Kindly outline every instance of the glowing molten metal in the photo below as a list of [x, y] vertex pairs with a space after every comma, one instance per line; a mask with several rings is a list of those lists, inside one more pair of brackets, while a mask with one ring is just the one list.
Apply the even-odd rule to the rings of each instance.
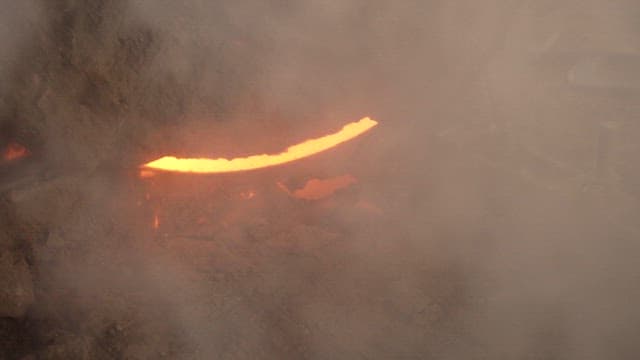
[[346, 188], [357, 182], [356, 178], [350, 175], [345, 175], [324, 179], [312, 179], [306, 182], [303, 188], [291, 191], [282, 183], [278, 181], [277, 186], [289, 195], [297, 199], [310, 200], [318, 200], [329, 197], [339, 190]]
[[282, 164], [305, 158], [329, 149], [354, 138], [364, 133], [377, 125], [376, 121], [367, 117], [358, 121], [347, 124], [338, 132], [318, 138], [305, 141], [287, 148], [284, 152], [272, 155], [264, 154], [232, 159], [220, 158], [216, 159], [204, 158], [178, 158], [171, 156], [166, 156], [143, 165], [144, 168], [178, 172], [197, 173], [219, 173], [243, 171], [263, 168]]
[[6, 147], [2, 153], [2, 156], [5, 161], [13, 161], [29, 155], [29, 151], [25, 147], [20, 144], [14, 142], [10, 142]]

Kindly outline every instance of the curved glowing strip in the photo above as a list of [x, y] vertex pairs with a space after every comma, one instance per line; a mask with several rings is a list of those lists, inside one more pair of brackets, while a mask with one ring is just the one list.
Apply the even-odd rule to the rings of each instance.
[[141, 166], [145, 168], [176, 172], [199, 173], [218, 173], [233, 172], [257, 169], [278, 165], [301, 159], [325, 151], [362, 134], [378, 124], [375, 120], [366, 117], [358, 121], [347, 124], [338, 132], [318, 138], [308, 140], [290, 147], [281, 153], [271, 155], [265, 154], [253, 155], [246, 157], [229, 159], [223, 158], [214, 159], [206, 158], [178, 158], [171, 156], [166, 156]]

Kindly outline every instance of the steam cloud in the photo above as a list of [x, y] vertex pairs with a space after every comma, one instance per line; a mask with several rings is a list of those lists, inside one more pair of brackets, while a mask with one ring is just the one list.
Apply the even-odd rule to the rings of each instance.
[[[581, 84], [603, 83], [595, 65], [585, 74], [574, 69], [586, 59], [640, 59], [638, 46], [640, 6], [633, 1], [367, 1], [363, 0], [255, 1], [58, 1], [5, 4], [0, 25], [3, 128], [27, 140], [32, 133], [46, 177], [0, 194], [2, 209], [12, 215], [2, 232], [25, 241], [36, 297], [22, 330], [32, 342], [13, 346], [13, 354], [87, 358], [136, 358], [501, 359], [632, 359], [640, 352], [636, 339], [640, 320], [638, 250], [637, 124], [636, 89], [580, 86], [569, 74], [585, 77]], [[227, 195], [248, 183], [266, 189], [283, 175], [275, 171], [248, 175], [247, 180], [176, 179], [151, 190], [132, 174], [137, 165], [169, 153], [224, 153], [227, 157], [273, 150], [370, 114], [381, 123], [359, 146], [290, 170], [314, 176], [353, 174], [358, 180], [358, 197], [378, 206], [382, 214], [365, 214], [346, 199], [331, 208], [265, 196], [247, 205]], [[220, 224], [210, 239], [175, 233], [163, 238], [150, 228], [148, 209], [135, 202], [163, 191], [174, 212], [186, 216], [212, 206]], [[18, 236], [26, 225], [32, 237]]]

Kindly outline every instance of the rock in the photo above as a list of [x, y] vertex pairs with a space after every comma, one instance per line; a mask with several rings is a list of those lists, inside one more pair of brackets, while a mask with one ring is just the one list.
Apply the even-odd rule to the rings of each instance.
[[3, 251], [0, 255], [0, 317], [11, 317], [15, 318], [23, 316], [29, 307], [34, 301], [33, 281], [28, 265], [23, 255], [14, 251]]
[[47, 360], [70, 359], [86, 360], [95, 358], [95, 354], [93, 354], [91, 342], [86, 338], [69, 334], [57, 339], [54, 344], [48, 346], [39, 353], [38, 359]]
[[0, 318], [0, 359], [21, 359], [21, 356], [24, 356], [30, 353], [33, 340], [31, 335], [28, 330], [26, 322], [21, 319], [5, 318]]
[[[6, 231], [2, 231], [0, 230], [0, 252], [4, 252], [15, 247], [16, 246], [16, 242], [14, 238], [8, 235]], [[4, 222], [0, 222], [0, 229], [5, 229], [8, 225]], [[6, 214], [0, 213], [0, 216], [6, 216]]]
[[7, 195], [8, 202], [17, 219], [24, 223], [31, 224], [40, 224], [46, 226], [59, 223], [70, 216], [74, 208], [81, 199], [81, 195], [76, 190], [81, 186], [81, 181], [68, 177], [60, 177], [52, 180], [35, 183], [25, 188], [11, 190]]

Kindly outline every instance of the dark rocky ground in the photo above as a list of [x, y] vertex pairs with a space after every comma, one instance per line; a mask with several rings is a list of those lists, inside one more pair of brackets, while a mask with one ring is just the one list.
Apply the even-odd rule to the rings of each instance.
[[[0, 164], [0, 359], [462, 359], [634, 359], [639, 351], [638, 224], [638, 87], [632, 76], [607, 75], [601, 82], [598, 67], [574, 65], [614, 57], [633, 70], [638, 50], [637, 5], [630, 1], [578, 1], [403, 2], [361, 1], [331, 2], [235, 1], [201, 2], [60, 0], [8, 5], [0, 38], [10, 50], [1, 54], [0, 149], [15, 140], [31, 150], [28, 158]], [[163, 174], [140, 180], [136, 166], [164, 154], [240, 153], [271, 150], [369, 114], [382, 123], [372, 133], [337, 150], [294, 165], [248, 174], [196, 177]], [[293, 184], [348, 173], [358, 178], [358, 184], [317, 203], [293, 199], [278, 189], [277, 180]], [[255, 190], [256, 198], [244, 199], [241, 193]], [[155, 215], [161, 220], [157, 230], [152, 226]]]

